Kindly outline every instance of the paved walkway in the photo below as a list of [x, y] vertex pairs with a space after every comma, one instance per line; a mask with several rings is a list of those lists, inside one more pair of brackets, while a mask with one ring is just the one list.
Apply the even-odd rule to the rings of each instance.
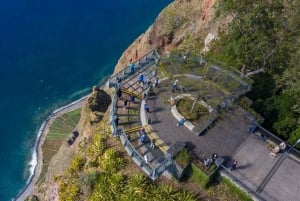
[[150, 106], [150, 111], [151, 125], [161, 140], [170, 146], [178, 141], [182, 142], [186, 142], [188, 146], [197, 157], [202, 160], [207, 157], [210, 157], [213, 153], [217, 153], [225, 159], [225, 168], [230, 168], [231, 161], [235, 158], [238, 162], [238, 167], [234, 172], [226, 171], [226, 174], [242, 182], [243, 186], [246, 186], [245, 190], [253, 195], [257, 194], [256, 200], [281, 201], [300, 201], [300, 164], [299, 159], [293, 158], [288, 154], [278, 168], [275, 166], [280, 157], [280, 153], [276, 158], [269, 157], [270, 151], [267, 147], [267, 142], [262, 140], [256, 135], [247, 133], [247, 127], [253, 118], [248, 112], [239, 107], [229, 111], [224, 112], [220, 115], [221, 117], [214, 127], [213, 127], [203, 136], [196, 135], [184, 126], [176, 127], [177, 121], [170, 111], [171, 107], [166, 100], [168, 97], [175, 96], [176, 92], [172, 93], [170, 89], [169, 83], [161, 83], [159, 88], [155, 89], [156, 95], [147, 98], [147, 102]]
[[[156, 90], [157, 94], [148, 98], [147, 102], [150, 106], [151, 111], [150, 116], [152, 124], [151, 125], [160, 138], [169, 146], [178, 141], [186, 142], [196, 156], [202, 159], [207, 157], [211, 157], [213, 153], [217, 153], [227, 161], [231, 160], [234, 153], [237, 149], [250, 135], [246, 132], [246, 128], [250, 120], [241, 108], [238, 108], [228, 113], [221, 114], [221, 118], [217, 124], [210, 129], [208, 133], [202, 136], [198, 136], [183, 126], [176, 127], [178, 120], [171, 114], [171, 105], [166, 100], [166, 98], [176, 95], [168, 89], [168, 84], [161, 83], [160, 88]], [[244, 114], [244, 116], [240, 116]]]

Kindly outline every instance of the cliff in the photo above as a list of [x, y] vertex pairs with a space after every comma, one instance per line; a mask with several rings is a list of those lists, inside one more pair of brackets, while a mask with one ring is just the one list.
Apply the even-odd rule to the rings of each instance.
[[166, 7], [159, 15], [153, 24], [130, 45], [124, 52], [118, 61], [114, 73], [120, 71], [124, 66], [129, 64], [131, 59], [133, 62], [155, 47], [161, 54], [172, 50], [185, 50], [202, 51], [205, 46], [207, 46], [205, 40], [209, 34], [214, 39], [217, 35], [219, 30], [225, 29], [227, 23], [231, 21], [230, 17], [214, 19], [214, 7], [216, 3], [216, 0], [176, 0]]

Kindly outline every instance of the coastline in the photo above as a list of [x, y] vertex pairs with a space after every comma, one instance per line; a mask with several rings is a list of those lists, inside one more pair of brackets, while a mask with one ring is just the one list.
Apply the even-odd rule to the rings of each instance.
[[[67, 105], [61, 107], [53, 111], [46, 119], [41, 125], [37, 136], [34, 148], [32, 155], [32, 158], [30, 162], [31, 163], [35, 164], [35, 166], [29, 168], [33, 168], [33, 172], [28, 179], [28, 180], [26, 184], [16, 197], [11, 200], [18, 201], [22, 201], [26, 199], [30, 194], [31, 193], [36, 182], [41, 172], [42, 162], [42, 143], [48, 132], [49, 127], [54, 120], [58, 117], [64, 114], [79, 108], [82, 107], [83, 104], [90, 94], [87, 95]], [[36, 156], [36, 161], [32, 161], [34, 160], [34, 156]]]

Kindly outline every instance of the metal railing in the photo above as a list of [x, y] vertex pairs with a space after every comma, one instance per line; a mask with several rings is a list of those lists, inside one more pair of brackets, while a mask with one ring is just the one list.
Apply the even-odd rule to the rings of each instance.
[[112, 133], [113, 136], [117, 136], [117, 127], [116, 123], [115, 118], [119, 118], [114, 116], [117, 115], [117, 104], [118, 98], [116, 92], [113, 97], [110, 109], [110, 125]]
[[[283, 142], [285, 141], [283, 140], [274, 134], [264, 128], [260, 125], [258, 124], [256, 131], [257, 131], [264, 135], [265, 138], [270, 140], [270, 141], [274, 142], [279, 145], [282, 141]], [[294, 155], [299, 158], [300, 158], [300, 151], [298, 150], [294, 147], [288, 152], [293, 155]], [[292, 145], [287, 145], [287, 146], [286, 150], [287, 149], [292, 147]]]
[[[134, 61], [135, 70], [140, 70], [148, 67], [151, 66], [157, 62], [159, 58], [159, 55], [155, 48], [154, 50], [153, 50], [150, 51], [140, 58], [135, 62]], [[109, 87], [113, 87], [117, 86], [117, 80], [119, 79], [123, 80], [131, 76], [132, 75], [130, 72], [130, 68], [129, 66], [125, 66], [124, 69], [115, 74], [110, 77], [109, 82]]]
[[129, 140], [125, 134], [124, 130], [122, 130], [119, 136], [121, 140], [121, 142], [128, 154], [138, 166], [140, 166], [143, 171], [153, 180], [155, 180], [165, 171], [170, 167], [173, 165], [173, 160], [169, 158], [168, 158], [164, 160], [156, 167], [151, 166], [148, 162], [147, 164], [144, 159], [132, 145]]
[[[179, 54], [169, 53], [168, 57], [164, 57], [160, 58], [160, 63], [164, 63], [168, 64], [169, 62], [173, 62], [178, 63], [183, 65], [187, 63], [194, 63], [196, 67], [202, 67], [208, 64], [208, 69], [207, 79], [211, 79], [217, 83], [221, 82], [219, 83], [222, 87], [222, 83], [226, 85], [224, 88], [229, 87], [230, 91], [230, 95], [234, 100], [251, 90], [253, 81], [247, 77], [242, 77], [240, 72], [232, 67], [228, 66], [225, 67], [225, 65], [215, 60], [201, 56], [194, 55], [186, 58], [184, 58]], [[232, 88], [230, 85], [230, 83], [237, 86]], [[198, 75], [200, 75], [199, 72], [192, 72]]]

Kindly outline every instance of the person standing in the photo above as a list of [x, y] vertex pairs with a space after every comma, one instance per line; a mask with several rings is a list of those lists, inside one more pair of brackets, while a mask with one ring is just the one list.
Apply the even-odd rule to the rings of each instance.
[[158, 77], [155, 77], [154, 80], [154, 86], [157, 87], [158, 87], [159, 81]]
[[184, 119], [186, 118], [182, 118], [178, 121], [177, 126], [177, 127], [183, 125], [186, 120]]
[[142, 144], [145, 144], [146, 142], [146, 138], [147, 140], [146, 134], [143, 134], [140, 138]]
[[144, 84], [144, 76], [141, 72], [138, 77], [138, 81], [140, 85], [141, 83]]
[[133, 74], [135, 70], [135, 67], [133, 62], [131, 62], [129, 66], [130, 68], [130, 73]]
[[231, 169], [231, 171], [236, 169], [237, 165], [237, 160], [233, 160], [232, 163], [230, 171]]
[[140, 131], [140, 136], [147, 134], [146, 133], [145, 128], [143, 126]]
[[151, 149], [155, 149], [156, 145], [155, 144], [155, 140], [151, 140], [150, 147]]
[[117, 127], [118, 125], [119, 119], [116, 113], [115, 113], [113, 117], [114, 122]]
[[148, 164], [148, 156], [146, 155], [144, 155], [144, 159], [146, 164]]
[[148, 113], [150, 113], [150, 110], [148, 105], [147, 104], [146, 102], [144, 105], [144, 110]]
[[126, 110], [128, 105], [128, 100], [126, 98], [124, 101], [123, 110]]
[[173, 84], [172, 88], [172, 92], [176, 91], [177, 90], [178, 82], [179, 82], [177, 78]]
[[135, 103], [135, 96], [131, 94], [130, 97], [130, 101], [134, 103]]

